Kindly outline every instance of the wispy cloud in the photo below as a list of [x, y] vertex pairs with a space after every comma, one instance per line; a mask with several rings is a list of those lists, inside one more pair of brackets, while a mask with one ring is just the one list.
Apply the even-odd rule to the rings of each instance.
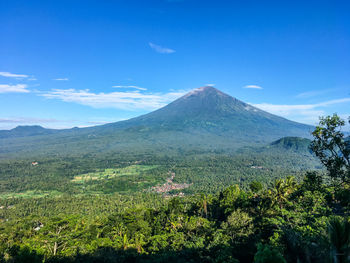
[[326, 94], [335, 90], [336, 89], [326, 89], [324, 90], [316, 90], [304, 92], [299, 94], [294, 97], [298, 98], [309, 98], [321, 95]]
[[127, 89], [135, 89], [145, 91], [148, 89], [142, 87], [130, 85], [125, 85], [127, 86], [121, 85], [116, 85], [111, 87], [114, 87], [112, 88]]
[[62, 89], [56, 89], [39, 95], [46, 98], [51, 99], [58, 99], [67, 102], [71, 102], [89, 106], [96, 108], [114, 108], [126, 110], [153, 110], [162, 107], [179, 97], [185, 94], [185, 91], [180, 91], [165, 93], [143, 93], [139, 91], [114, 92], [108, 93], [95, 93], [88, 90]]
[[52, 80], [61, 81], [67, 81], [70, 79], [66, 78], [57, 78]]
[[242, 88], [249, 89], [260, 89], [258, 90], [264, 89], [260, 86], [256, 85], [247, 85]]
[[25, 84], [18, 84], [14, 85], [4, 84], [0, 84], [0, 93], [27, 93], [31, 92], [27, 89], [27, 85]]
[[159, 53], [166, 54], [170, 54], [176, 52], [174, 49], [170, 49], [170, 48], [163, 47], [159, 45], [149, 42], [149, 46], [154, 50]]
[[319, 106], [317, 107], [323, 106], [327, 106], [335, 104], [344, 103], [350, 102], [350, 98], [341, 98], [343, 99], [338, 99], [326, 101], [321, 103], [315, 104], [313, 104]]
[[343, 98], [341, 99], [331, 100], [313, 104], [284, 105], [270, 104], [269, 103], [251, 104], [256, 107], [271, 113], [298, 121], [312, 124], [316, 124], [318, 122], [319, 116], [326, 115], [325, 107], [343, 103], [350, 103], [350, 98]]
[[212, 87], [216, 86], [214, 85], [216, 84], [205, 84], [205, 86]]
[[46, 123], [60, 122], [60, 121], [56, 119], [40, 118], [22, 117], [13, 117], [9, 118], [0, 118], [0, 123], [8, 123], [25, 124], [29, 124]]
[[4, 77], [17, 78], [26, 78], [30, 76], [23, 74], [16, 74], [8, 72], [0, 72], [0, 76]]
[[18, 117], [13, 116], [9, 117], [4, 117], [0, 118], [0, 130], [4, 130], [12, 129], [19, 125], [40, 125], [47, 128], [60, 129], [70, 128], [75, 127], [88, 127], [88, 126], [104, 124], [110, 122], [119, 121], [119, 119], [101, 120], [97, 120], [86, 121], [79, 119], [80, 120], [68, 119], [58, 119], [50, 118], [28, 117]]

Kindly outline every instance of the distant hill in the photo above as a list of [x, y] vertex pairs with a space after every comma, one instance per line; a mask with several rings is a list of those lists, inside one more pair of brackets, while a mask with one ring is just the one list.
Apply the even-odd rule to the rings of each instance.
[[162, 108], [144, 115], [124, 121], [86, 128], [78, 128], [63, 130], [55, 130], [45, 129], [39, 126], [21, 126], [9, 131], [0, 131], [0, 156], [6, 156], [26, 154], [36, 155], [102, 153], [162, 153], [181, 153], [189, 151], [212, 151], [221, 152], [234, 151], [243, 146], [249, 146], [264, 145], [280, 138], [288, 136], [310, 137], [311, 126], [294, 122], [266, 112], [230, 96], [212, 87], [203, 87], [194, 90]]
[[17, 137], [22, 137], [39, 135], [50, 134], [54, 133], [58, 130], [49, 129], [46, 129], [38, 125], [33, 125], [35, 126], [17, 126], [16, 128], [9, 130], [0, 130], [0, 138]]
[[271, 148], [275, 149], [279, 149], [290, 150], [297, 152], [312, 152], [309, 147], [310, 147], [311, 141], [310, 139], [297, 137], [284, 137], [280, 139], [276, 141], [275, 141], [270, 144]]

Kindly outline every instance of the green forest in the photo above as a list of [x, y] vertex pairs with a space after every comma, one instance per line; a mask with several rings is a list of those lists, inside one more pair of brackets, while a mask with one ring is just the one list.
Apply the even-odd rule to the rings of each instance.
[[315, 128], [310, 146], [305, 147], [305, 140], [301, 141], [304, 151], [300, 152], [298, 147], [284, 140], [279, 144], [288, 145], [288, 149], [281, 149], [273, 145], [254, 151], [245, 148], [235, 155], [215, 153], [188, 153], [176, 157], [161, 153], [149, 155], [89, 155], [82, 157], [49, 157], [36, 160], [29, 159], [1, 160], [0, 165], [0, 262], [193, 262], [253, 262], [257, 263], [310, 262], [350, 262], [350, 139], [342, 131], [345, 121], [335, 115], [321, 118], [319, 126]]

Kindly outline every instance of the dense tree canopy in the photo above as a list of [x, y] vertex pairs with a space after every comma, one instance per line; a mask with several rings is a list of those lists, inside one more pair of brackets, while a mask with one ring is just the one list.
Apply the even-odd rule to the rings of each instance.
[[[349, 167], [347, 163], [347, 140], [338, 128], [344, 123], [336, 116], [324, 118], [314, 132], [315, 138], [312, 146], [328, 172], [316, 171], [305, 172], [303, 177], [287, 176], [261, 181], [257, 178], [244, 184], [239, 183], [228, 185], [214, 194], [213, 187], [201, 192], [199, 187], [181, 197], [174, 197], [158, 194], [151, 191], [141, 191], [140, 182], [135, 187], [131, 180], [153, 180], [152, 173], [159, 175], [158, 181], [169, 180], [168, 168], [171, 166], [180, 179], [196, 173], [199, 177], [213, 169], [219, 173], [224, 166], [230, 167], [230, 158], [226, 156], [221, 159], [217, 156], [208, 159], [205, 166], [203, 160], [182, 160], [182, 166], [174, 167], [173, 161], [169, 160], [166, 169], [152, 159], [143, 160], [143, 165], [155, 165], [149, 169], [142, 166], [141, 175], [133, 173], [136, 168], [128, 163], [121, 164], [110, 173], [99, 172], [97, 177], [95, 168], [109, 168], [106, 163], [99, 161], [92, 162], [86, 166], [82, 163], [76, 166], [77, 173], [62, 168], [65, 174], [62, 178], [64, 183], [57, 181], [57, 187], [63, 192], [66, 188], [68, 193], [59, 195], [5, 196], [0, 199], [0, 262], [177, 262], [253, 262], [257, 263], [270, 262], [282, 263], [303, 262], [350, 262], [350, 227], [349, 214], [350, 186], [348, 181]], [[16, 182], [13, 166], [20, 173], [26, 172], [28, 177], [36, 177], [35, 172], [31, 171], [35, 167], [23, 168], [23, 162], [18, 160], [17, 164], [2, 164], [7, 171], [2, 179], [16, 189], [23, 186]], [[123, 183], [133, 191], [115, 192], [95, 192], [96, 184], [104, 184], [105, 176], [115, 180], [112, 189]], [[54, 187], [53, 181], [41, 182], [41, 187]], [[189, 173], [184, 173], [189, 166], [185, 164], [192, 161], [194, 165]], [[125, 173], [128, 180], [118, 181], [121, 173]], [[50, 170], [49, 166], [39, 167], [44, 173]], [[215, 175], [208, 184], [214, 184]], [[61, 166], [56, 163], [57, 167], [52, 169], [59, 170]], [[329, 177], [339, 183], [333, 184]], [[205, 182], [200, 186], [205, 190]], [[5, 180], [6, 175], [12, 180]]]

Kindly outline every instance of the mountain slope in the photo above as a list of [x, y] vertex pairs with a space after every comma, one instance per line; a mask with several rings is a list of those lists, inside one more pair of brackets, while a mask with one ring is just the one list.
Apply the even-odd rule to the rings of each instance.
[[161, 152], [165, 153], [172, 152], [181, 153], [185, 151], [233, 151], [243, 146], [250, 146], [266, 144], [285, 136], [292, 136], [309, 137], [312, 127], [285, 119], [261, 110], [234, 98], [212, 87], [203, 87], [192, 91], [164, 107], [155, 111], [129, 120], [93, 127], [78, 129], [77, 128], [52, 132], [46, 130], [44, 134], [35, 134], [31, 136], [19, 137], [10, 132], [6, 138], [0, 139], [0, 154], [16, 152], [20, 153], [29, 152], [37, 154], [66, 154], [71, 153], [79, 154], [86, 153], [117, 152], [144, 153]]
[[310, 137], [311, 126], [297, 123], [275, 115], [268, 113], [234, 98], [212, 87], [203, 87], [194, 90], [164, 107], [148, 114], [125, 121], [105, 125], [97, 128], [100, 129], [130, 129], [133, 131], [179, 131], [208, 133], [216, 135], [233, 135], [237, 140], [239, 137], [248, 138], [256, 142], [270, 142], [284, 136], [297, 136]]

